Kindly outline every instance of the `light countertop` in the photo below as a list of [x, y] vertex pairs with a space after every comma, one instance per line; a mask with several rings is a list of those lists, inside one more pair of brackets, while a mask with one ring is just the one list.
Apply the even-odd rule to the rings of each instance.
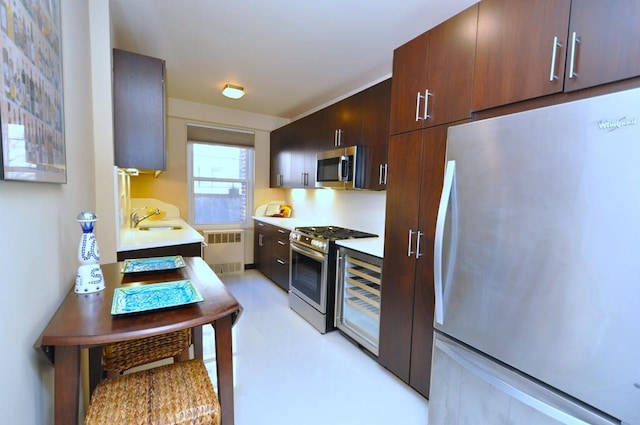
[[384, 250], [384, 237], [378, 237], [376, 238], [346, 239], [347, 240], [337, 240], [336, 243], [338, 246], [342, 246], [381, 258], [383, 258]]
[[172, 230], [167, 229], [157, 230], [145, 230], [126, 228], [121, 229], [117, 251], [127, 251], [152, 248], [175, 245], [181, 245], [193, 243], [203, 243], [204, 239], [203, 235], [190, 226], [187, 222], [179, 218], [166, 218], [157, 220], [145, 220], [138, 225], [139, 227], [150, 226], [178, 226], [182, 229]]
[[[383, 258], [384, 246], [384, 237], [377, 237], [373, 238], [368, 238], [341, 240], [336, 241], [336, 245], [343, 246], [381, 258]], [[293, 230], [297, 227], [318, 226], [332, 224], [322, 224], [314, 221], [313, 223], [300, 219], [294, 218], [283, 218], [260, 216], [252, 216], [253, 219], [289, 230]]]
[[263, 216], [253, 216], [252, 218], [259, 221], [276, 226], [289, 230], [293, 230], [297, 227], [306, 227], [315, 225], [319, 224], [315, 222], [311, 223], [301, 219], [295, 218], [283, 218]]

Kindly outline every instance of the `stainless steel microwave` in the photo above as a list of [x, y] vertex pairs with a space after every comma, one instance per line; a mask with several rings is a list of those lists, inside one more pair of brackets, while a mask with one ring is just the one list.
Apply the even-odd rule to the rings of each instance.
[[356, 146], [351, 146], [323, 152], [317, 154], [316, 179], [316, 187], [332, 188], [339, 189], [357, 189], [362, 188], [363, 155], [363, 151], [362, 147]]

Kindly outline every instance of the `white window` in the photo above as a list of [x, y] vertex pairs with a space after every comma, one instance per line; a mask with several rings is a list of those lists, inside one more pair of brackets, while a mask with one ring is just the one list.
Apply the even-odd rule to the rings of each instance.
[[188, 140], [190, 200], [189, 205], [191, 222], [195, 225], [206, 227], [208, 225], [226, 225], [233, 224], [242, 226], [249, 224], [251, 217], [253, 194], [253, 147], [195, 141]]

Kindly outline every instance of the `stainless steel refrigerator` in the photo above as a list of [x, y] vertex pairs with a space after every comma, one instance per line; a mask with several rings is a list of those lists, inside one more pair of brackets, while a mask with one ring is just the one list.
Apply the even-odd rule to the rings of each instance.
[[452, 127], [448, 134], [446, 173], [436, 230], [434, 267], [436, 296], [435, 335], [428, 425], [455, 424], [640, 424], [640, 88]]

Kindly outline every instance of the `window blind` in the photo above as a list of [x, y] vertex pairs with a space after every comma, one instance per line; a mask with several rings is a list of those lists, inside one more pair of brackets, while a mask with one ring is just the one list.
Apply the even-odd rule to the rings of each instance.
[[253, 131], [247, 131], [221, 128], [199, 125], [189, 124], [187, 126], [187, 140], [191, 142], [211, 143], [236, 146], [241, 146], [254, 147], [255, 136]]

